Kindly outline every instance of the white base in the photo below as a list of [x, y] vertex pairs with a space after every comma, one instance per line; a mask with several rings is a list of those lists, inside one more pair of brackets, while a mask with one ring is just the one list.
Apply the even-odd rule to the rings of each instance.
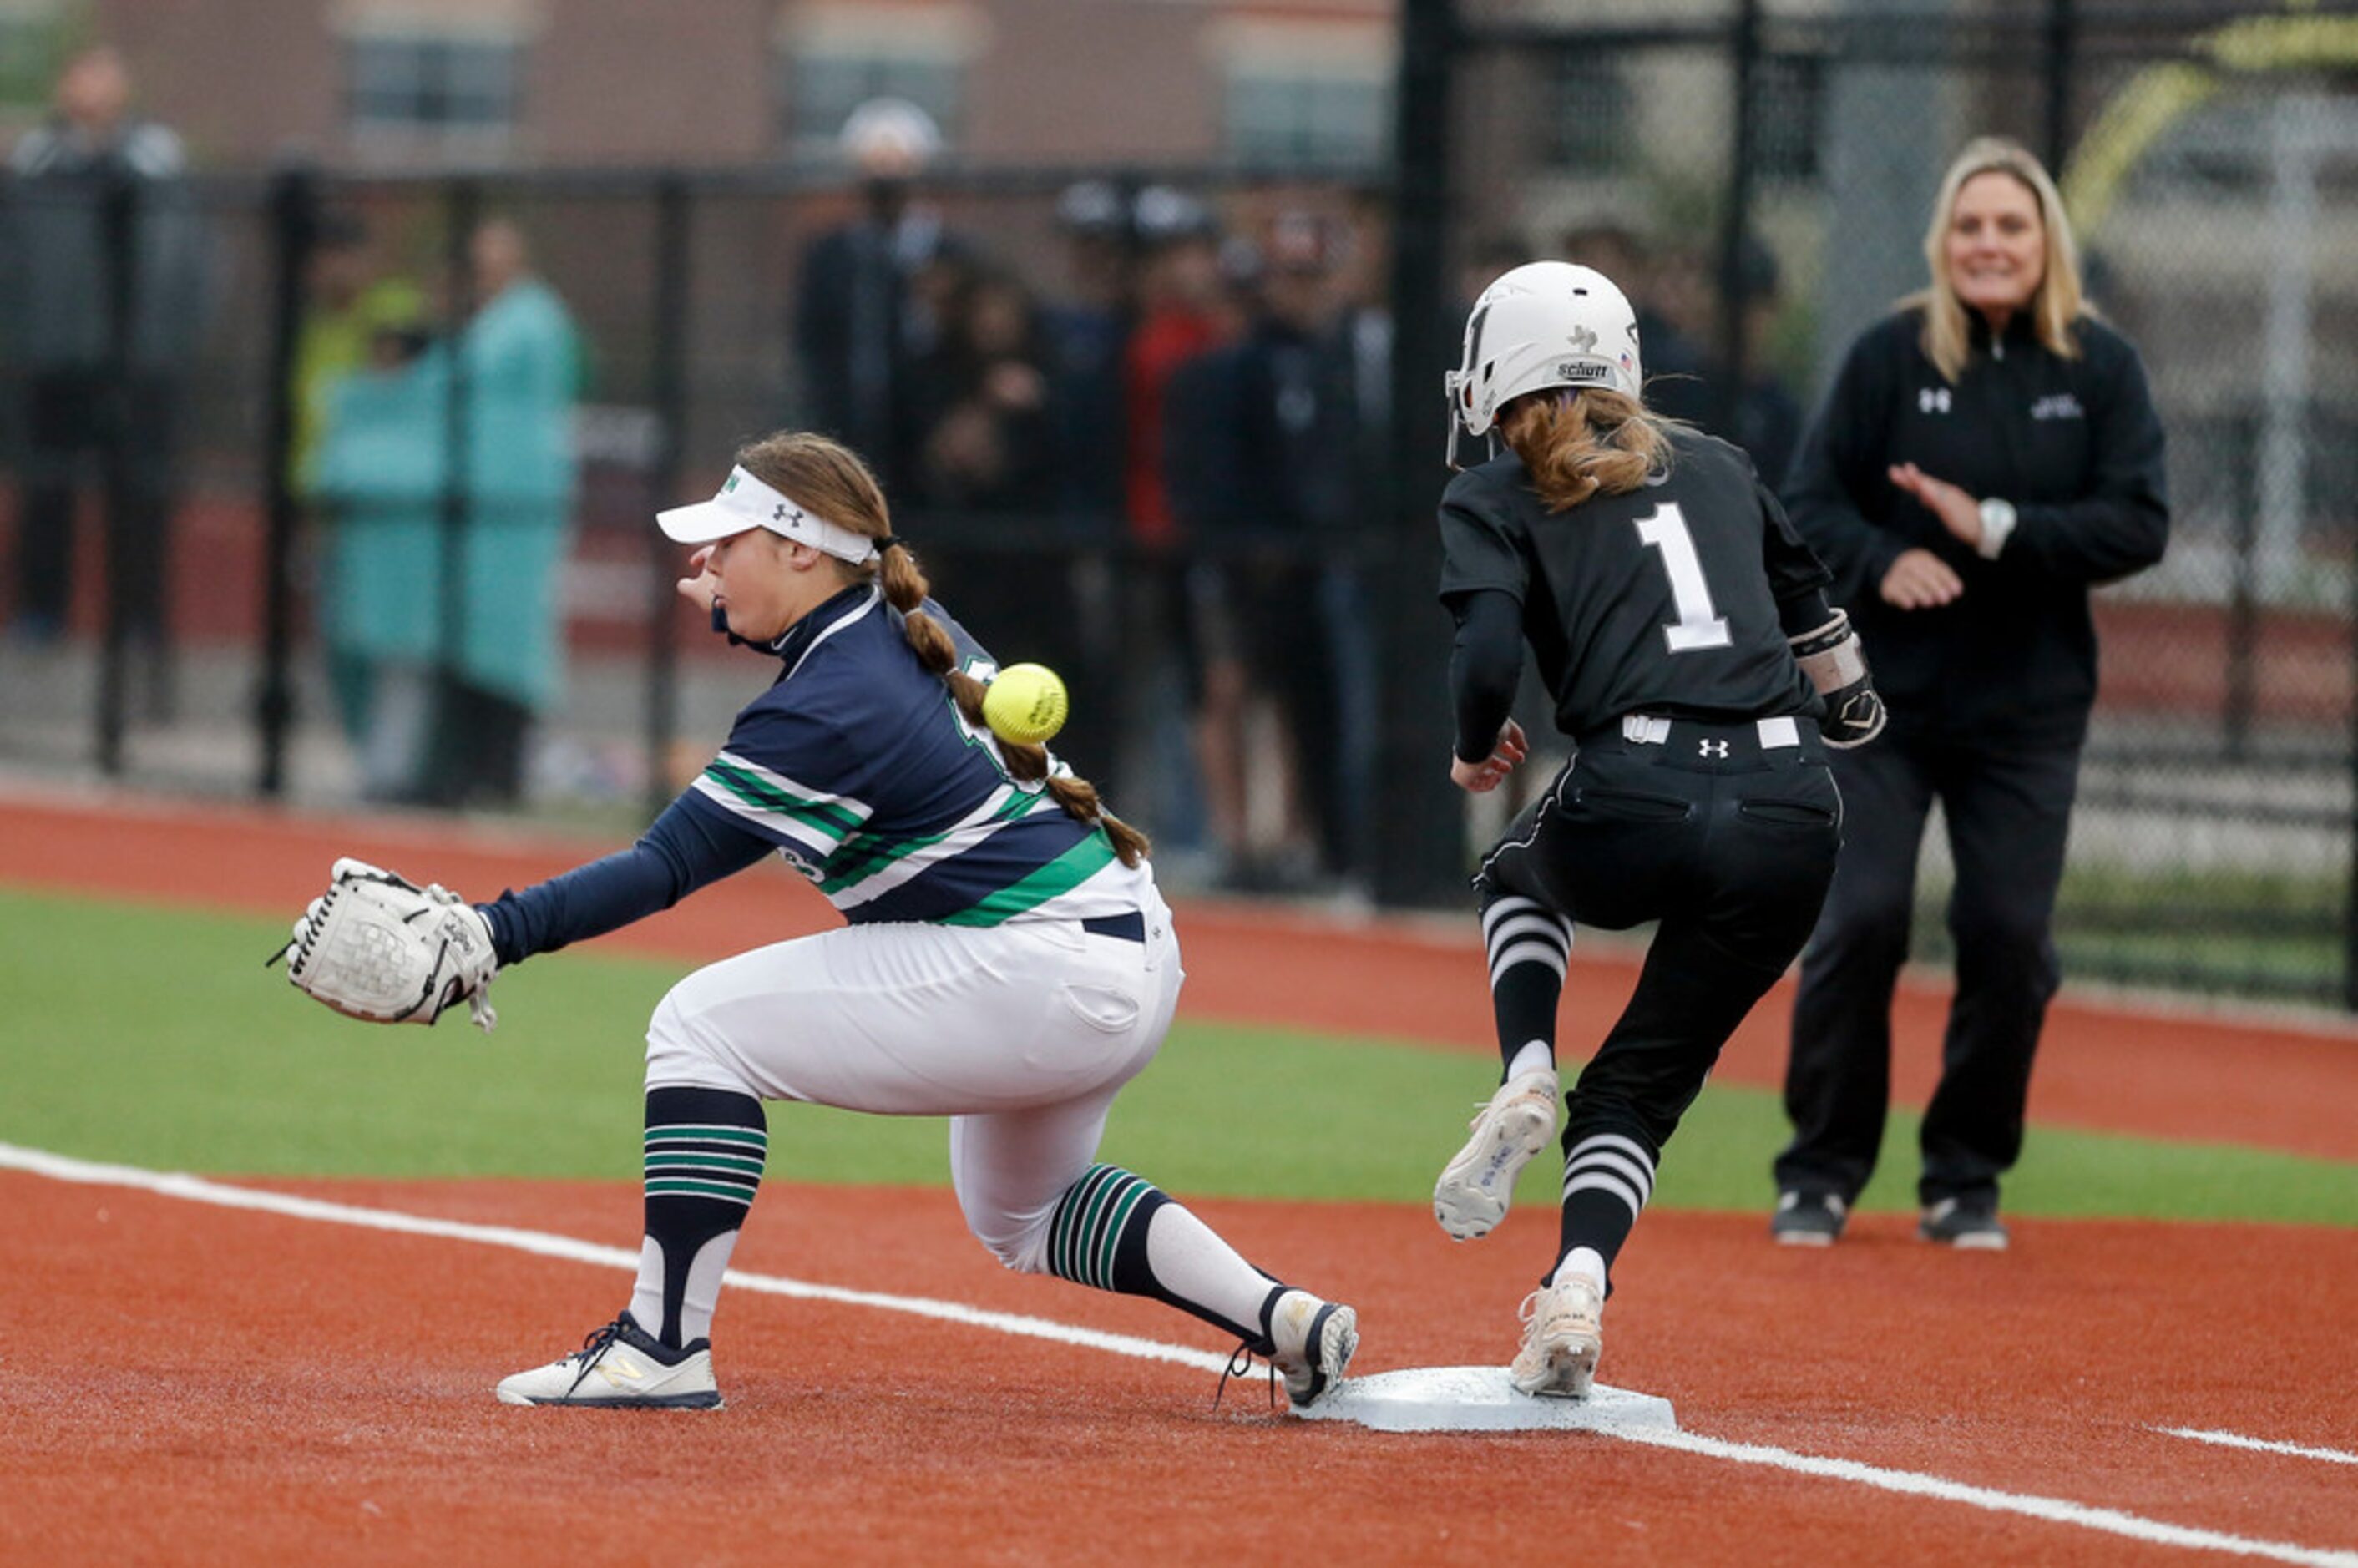
[[1586, 1399], [1530, 1396], [1514, 1390], [1504, 1367], [1457, 1367], [1405, 1369], [1347, 1379], [1309, 1408], [1296, 1412], [1303, 1419], [1352, 1422], [1373, 1430], [1393, 1432], [1592, 1430], [1638, 1426], [1668, 1430], [1678, 1428], [1671, 1403], [1666, 1399], [1596, 1385]]

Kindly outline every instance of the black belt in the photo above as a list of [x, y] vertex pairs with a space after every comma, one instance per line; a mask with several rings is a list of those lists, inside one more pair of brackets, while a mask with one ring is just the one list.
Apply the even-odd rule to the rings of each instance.
[[1085, 931], [1094, 935], [1115, 937], [1143, 945], [1145, 938], [1145, 925], [1142, 913], [1134, 911], [1119, 914], [1084, 918], [1078, 923]]

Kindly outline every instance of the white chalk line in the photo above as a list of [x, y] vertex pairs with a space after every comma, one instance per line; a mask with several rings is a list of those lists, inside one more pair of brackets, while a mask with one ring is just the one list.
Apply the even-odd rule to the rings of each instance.
[[[2358, 1568], [2358, 1552], [2315, 1548], [2165, 1523], [2121, 1511], [1757, 1444], [1734, 1443], [1693, 1433], [1628, 1426], [1597, 1429], [1605, 1436], [1730, 1462], [1777, 1469], [2082, 1528], [2151, 1544], [2212, 1551], [2316, 1568]], [[0, 1141], [0, 1165], [66, 1183], [126, 1187], [197, 1203], [379, 1230], [504, 1247], [530, 1254], [636, 1271], [638, 1253], [546, 1232], [440, 1219], [227, 1184], [195, 1176], [90, 1162]], [[732, 1289], [897, 1312], [1206, 1371], [1223, 1369], [1228, 1357], [1188, 1347], [926, 1298], [867, 1292], [730, 1270], [724, 1281]]]
[[2153, 1427], [2154, 1431], [2169, 1435], [2228, 1447], [2338, 1464], [2358, 1465], [2358, 1453], [2255, 1438], [2228, 1431], [2160, 1427]]

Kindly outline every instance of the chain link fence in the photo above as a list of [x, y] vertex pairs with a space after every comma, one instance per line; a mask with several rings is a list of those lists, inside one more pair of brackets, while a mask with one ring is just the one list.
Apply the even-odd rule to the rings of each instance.
[[[1491, 821], [1421, 836], [1397, 827], [1460, 808], [1441, 780], [1443, 618], [1430, 599], [1430, 504], [1441, 483], [1439, 373], [1473, 292], [1505, 265], [1574, 249], [1635, 285], [1663, 401], [1779, 467], [1850, 338], [1922, 281], [1920, 238], [1942, 168], [1972, 134], [2016, 135], [2059, 169], [2102, 309], [2142, 349], [2169, 433], [2174, 536], [2162, 566], [2098, 595], [2104, 674], [2057, 929], [2071, 977], [2308, 1001], [2352, 1000], [2353, 729], [2358, 212], [2358, 27], [2345, 16], [2210, 5], [1922, 3], [1488, 5], [1407, 8], [1441, 51], [1405, 49], [1400, 169], [964, 170], [929, 177], [920, 193], [949, 264], [909, 272], [904, 425], [888, 460], [895, 514], [952, 604], [1005, 659], [1044, 658], [1073, 676], [1078, 718], [1062, 750], [1159, 836], [1174, 882], [1441, 902]], [[868, 196], [832, 168], [205, 178], [188, 185], [203, 235], [192, 346], [146, 406], [127, 397], [92, 416], [115, 435], [82, 444], [76, 579], [57, 627], [14, 622], [0, 652], [0, 764], [225, 795], [405, 799], [371, 769], [372, 719], [339, 609], [372, 593], [406, 607], [429, 678], [465, 669], [469, 636], [525, 635], [544, 593], [558, 633], [532, 683], [490, 686], [469, 727], [525, 738], [487, 778], [430, 805], [508, 800], [630, 819], [701, 764], [763, 671], [693, 625], [670, 593], [678, 563], [645, 524], [654, 506], [709, 490], [741, 440], [825, 412], [831, 373], [798, 310], [814, 288], [820, 236], [858, 226]], [[1260, 420], [1340, 455], [1327, 500], [1256, 503], [1220, 485], [1269, 458], [1228, 383], [1185, 379], [1193, 350], [1249, 336], [1306, 278], [1303, 379], [1257, 407]], [[553, 390], [568, 435], [535, 478], [507, 473], [538, 427], [498, 416], [512, 366], [471, 337], [505, 276], [476, 247], [502, 223], [567, 323]], [[0, 360], [10, 559], [22, 563], [41, 454], [37, 363], [15, 350]], [[105, 524], [136, 514], [131, 454], [169, 470], [169, 529]], [[1946, 869], [1940, 833], [1929, 835], [1919, 955], [1942, 959]], [[375, 530], [406, 535], [403, 587], [352, 546]], [[965, 411], [996, 356], [1020, 363], [982, 427]], [[1209, 324], [1141, 347], [1174, 290]], [[483, 538], [541, 539], [512, 566], [458, 566]], [[157, 570], [165, 608], [145, 617], [122, 582]], [[352, 375], [399, 390], [372, 405], [326, 394]], [[0, 186], [7, 222], [56, 197]], [[1215, 725], [1205, 717], [1237, 670], [1253, 677]], [[1442, 849], [1387, 875], [1386, 857], [1429, 839]], [[976, 349], [979, 313], [1013, 346]]]
[[[1450, 169], [1468, 243], [1466, 286], [1497, 256], [1581, 251], [1628, 269], [1680, 368], [1701, 373], [1691, 410], [1775, 470], [1854, 335], [1925, 282], [1920, 238], [1942, 168], [1972, 135], [2007, 134], [2041, 152], [2064, 187], [2097, 307], [2142, 350], [2169, 437], [2173, 539], [2161, 567], [2097, 594], [2103, 675], [2056, 932], [2072, 977], [2334, 1002], [2351, 998], [2353, 416], [2358, 413], [2358, 262], [2347, 199], [2358, 161], [2358, 18], [2255, 7], [1879, 1], [1865, 5], [1464, 6], [1457, 63], [1458, 146]], [[1946, 852], [1938, 831], [1929, 835], [1915, 938], [1919, 957], [1945, 959]]]

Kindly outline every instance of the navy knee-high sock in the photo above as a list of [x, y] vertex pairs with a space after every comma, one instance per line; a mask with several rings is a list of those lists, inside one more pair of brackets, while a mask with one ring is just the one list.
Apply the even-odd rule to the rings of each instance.
[[722, 1272], [764, 1171], [767, 1139], [763, 1107], [757, 1098], [732, 1090], [665, 1087], [647, 1091], [644, 1145], [644, 1240], [631, 1314], [643, 1329], [669, 1347], [686, 1346], [707, 1337]]

